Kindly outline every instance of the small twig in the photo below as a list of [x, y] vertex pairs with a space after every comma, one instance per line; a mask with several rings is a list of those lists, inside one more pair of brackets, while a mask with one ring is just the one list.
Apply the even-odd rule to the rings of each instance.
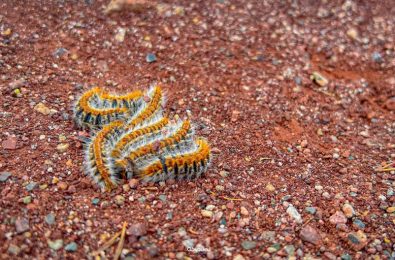
[[224, 196], [220, 197], [226, 200], [237, 201], [241, 201], [244, 199], [236, 198], [231, 198]]
[[395, 163], [393, 162], [389, 162], [391, 163], [387, 163], [384, 165], [375, 169], [376, 172], [380, 172], [395, 171]]
[[199, 235], [200, 233], [197, 232], [192, 229], [192, 228], [191, 226], [188, 230], [189, 232], [195, 235]]
[[391, 171], [395, 171], [395, 168], [381, 168], [379, 169], [374, 170], [377, 172], [384, 172]]
[[91, 255], [96, 256], [98, 255], [103, 251], [107, 249], [113, 245], [116, 240], [121, 234], [121, 232], [117, 232], [115, 235], [104, 244], [103, 245], [102, 247], [97, 250], [92, 252]]
[[146, 190], [151, 190], [155, 191], [159, 189], [156, 187], [145, 187], [141, 189]]
[[305, 222], [302, 226], [304, 227], [305, 226], [315, 218], [310, 218], [309, 220]]
[[114, 259], [114, 260], [118, 260], [121, 254], [123, 248], [125, 237], [126, 230], [127, 224], [127, 222], [124, 222], [123, 225], [121, 233], [121, 236], [117, 247], [115, 252]]

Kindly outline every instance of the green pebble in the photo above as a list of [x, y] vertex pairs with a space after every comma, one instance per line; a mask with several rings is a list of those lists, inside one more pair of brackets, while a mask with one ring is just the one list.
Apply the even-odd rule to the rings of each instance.
[[246, 240], [241, 243], [243, 244], [241, 244], [244, 250], [248, 250], [252, 249], [256, 247], [256, 242], [254, 241], [250, 241]]
[[316, 212], [316, 208], [314, 207], [306, 207], [305, 210], [306, 212], [312, 215], [314, 215]]
[[167, 197], [165, 196], [167, 195], [161, 194], [163, 195], [159, 195], [159, 199], [163, 202], [166, 202]]
[[352, 257], [348, 254], [344, 254], [341, 256], [341, 260], [352, 260]]
[[23, 203], [26, 204], [30, 204], [32, 200], [31, 196], [27, 196], [23, 198]]
[[58, 239], [54, 241], [48, 240], [48, 244], [50, 248], [56, 251], [63, 247], [63, 241], [62, 239]]

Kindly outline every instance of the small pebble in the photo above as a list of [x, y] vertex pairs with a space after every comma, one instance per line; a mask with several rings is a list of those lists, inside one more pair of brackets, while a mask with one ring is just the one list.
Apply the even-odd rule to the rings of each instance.
[[29, 220], [25, 218], [17, 218], [15, 222], [16, 233], [17, 232], [19, 234], [29, 230], [30, 228], [29, 224]]
[[341, 260], [352, 260], [352, 257], [348, 254], [342, 254], [341, 256]]
[[69, 144], [67, 143], [61, 143], [57, 145], [57, 150], [62, 153], [66, 151], [69, 147]]
[[24, 204], [30, 204], [32, 200], [32, 197], [31, 196], [27, 196], [22, 199], [22, 200]]
[[157, 59], [155, 54], [151, 53], [149, 53], [148, 55], [147, 53], [146, 60], [149, 64], [150, 63], [155, 62]]
[[224, 191], [225, 190], [224, 186], [220, 185], [216, 185], [215, 189], [218, 191]]
[[316, 208], [314, 207], [306, 207], [305, 210], [307, 213], [314, 215], [316, 212]]
[[252, 249], [256, 247], [256, 243], [257, 242], [253, 241], [246, 240], [241, 243], [243, 244], [241, 244], [244, 250], [248, 250]]
[[295, 252], [295, 248], [294, 245], [286, 245], [284, 248], [284, 249], [288, 255], [289, 256], [294, 256]]
[[77, 250], [78, 246], [75, 242], [72, 242], [70, 243], [65, 246], [65, 250], [69, 252], [75, 252]]
[[269, 182], [266, 186], [266, 190], [270, 192], [274, 192], [275, 191], [275, 187], [270, 183]]
[[53, 241], [52, 240], [48, 240], [47, 242], [50, 248], [56, 251], [62, 248], [63, 246], [63, 241], [62, 239], [58, 239]]
[[300, 233], [300, 236], [302, 240], [313, 244], [317, 245], [319, 244], [321, 240], [321, 236], [317, 230], [311, 226], [309, 225], [307, 225], [303, 227]]
[[115, 36], [115, 40], [118, 42], [123, 42], [125, 38], [126, 30], [125, 28], [118, 28], [117, 32]]
[[1, 172], [0, 175], [0, 182], [4, 182], [8, 180], [7, 179], [12, 175], [10, 172]]
[[53, 225], [55, 222], [55, 215], [53, 213], [49, 213], [49, 214], [45, 216], [45, 222], [49, 225]]
[[129, 181], [129, 185], [131, 189], [135, 189], [138, 185], [139, 181], [138, 179], [132, 179]]
[[318, 72], [313, 72], [313, 74], [311, 76], [311, 80], [316, 83], [320, 86], [322, 87], [326, 86], [329, 82], [323, 75]]
[[124, 205], [125, 199], [125, 197], [121, 195], [116, 195], [114, 199], [116, 204], [119, 206], [120, 206]]
[[11, 150], [15, 150], [17, 146], [17, 138], [14, 136], [8, 136], [7, 139], [2, 142], [2, 146], [4, 149]]
[[364, 229], [366, 225], [365, 226], [364, 222], [359, 219], [355, 219], [353, 222], [353, 225], [358, 228], [360, 229]]
[[382, 63], [383, 61], [383, 59], [380, 53], [378, 52], [374, 52], [371, 57], [374, 62], [378, 63]]
[[94, 205], [98, 205], [100, 201], [100, 199], [98, 198], [93, 198], [92, 201], [93, 206]]
[[163, 194], [161, 194], [160, 196], [159, 194], [159, 198], [162, 202], [166, 202], [167, 198], [167, 196]]
[[127, 231], [128, 234], [131, 235], [136, 236], [134, 237], [139, 237], [143, 236], [147, 234], [147, 228], [145, 224], [143, 223], [135, 223], [134, 225], [133, 223]]
[[338, 211], [336, 213], [332, 215], [329, 219], [329, 222], [336, 225], [339, 224], [343, 224], [347, 223], [347, 219], [345, 215], [342, 212]]
[[21, 250], [20, 247], [16, 246], [18, 245], [10, 244], [10, 246], [9, 246], [7, 251], [11, 254], [16, 255], [18, 255], [19, 254]]
[[204, 217], [212, 218], [213, 216], [213, 212], [208, 210], [201, 210], [201, 215]]
[[245, 259], [241, 254], [237, 254], [237, 255], [233, 257], [233, 260], [245, 260]]
[[25, 187], [27, 191], [31, 191], [36, 188], [37, 184], [36, 182], [31, 182], [27, 185], [25, 186], [27, 187]]
[[61, 190], [66, 190], [68, 187], [67, 183], [62, 181], [57, 183], [57, 187]]
[[182, 244], [188, 249], [188, 248], [190, 249], [194, 248], [195, 242], [195, 240], [193, 239], [187, 239], [183, 241], [182, 240]]
[[34, 110], [44, 115], [49, 115], [51, 112], [50, 108], [49, 108], [45, 105], [42, 103], [37, 103], [39, 104], [35, 105]]
[[348, 234], [349, 244], [356, 250], [361, 250], [367, 243], [368, 242], [367, 237], [363, 231], [360, 230], [356, 232], [352, 232]]
[[395, 206], [391, 207], [388, 207], [386, 210], [387, 213], [394, 213], [395, 211]]
[[351, 218], [353, 217], [355, 213], [353, 208], [352, 205], [351, 205], [347, 203], [345, 203], [342, 208], [343, 213], [344, 213], [347, 218]]
[[124, 192], [129, 192], [130, 191], [130, 187], [129, 184], [124, 184], [123, 183], [122, 188]]
[[63, 47], [57, 49], [53, 52], [53, 56], [56, 58], [58, 58], [62, 56], [68, 52], [68, 50], [64, 48], [61, 48]]
[[248, 210], [244, 207], [242, 206], [240, 209], [240, 213], [245, 216], [248, 216], [249, 214]]
[[302, 223], [303, 221], [301, 216], [295, 207], [294, 207], [291, 203], [287, 209], [287, 212], [289, 216], [293, 218], [297, 223]]

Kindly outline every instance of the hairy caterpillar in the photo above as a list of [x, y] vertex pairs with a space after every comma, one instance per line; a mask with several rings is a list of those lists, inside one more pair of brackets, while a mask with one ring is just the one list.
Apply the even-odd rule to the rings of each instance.
[[111, 162], [107, 155], [108, 148], [111, 138], [115, 138], [118, 134], [124, 123], [121, 121], [115, 121], [103, 127], [86, 146], [86, 163], [85, 167], [88, 174], [103, 188], [110, 190], [116, 186], [116, 180], [118, 180], [120, 176], [117, 176], [123, 172], [118, 173], [113, 171], [111, 171], [114, 167], [111, 166]]
[[201, 174], [206, 171], [210, 161], [210, 149], [208, 144], [204, 139], [199, 139], [193, 148], [187, 152], [184, 151], [181, 153], [174, 152], [160, 157], [150, 164], [138, 172], [138, 176], [144, 180], [156, 182], [168, 179], [190, 179], [196, 177], [200, 177]]
[[97, 87], [95, 87], [82, 95], [77, 102], [74, 109], [74, 115], [75, 121], [79, 126], [86, 127], [99, 127], [116, 120], [123, 120], [130, 116], [134, 115], [142, 105], [141, 99], [142, 95], [142, 91], [135, 91], [125, 95], [118, 96], [110, 94], [104, 90]]
[[207, 141], [201, 138], [195, 139], [192, 123], [188, 120], [183, 121], [179, 120], [174, 121], [163, 115], [164, 98], [160, 86], [151, 87], [144, 95], [141, 91], [136, 91], [123, 95], [113, 95], [100, 88], [94, 88], [84, 93], [75, 105], [74, 112], [75, 120], [80, 127], [89, 127], [93, 132], [92, 138], [87, 141], [85, 147], [85, 170], [101, 188], [108, 191], [114, 189], [121, 181], [135, 176], [145, 181], [160, 181], [168, 179], [189, 179], [199, 177], [206, 171], [211, 160], [210, 149]]
[[147, 97], [151, 99], [150, 100], [148, 104], [141, 109], [140, 113], [138, 113], [136, 117], [132, 118], [127, 124], [127, 129], [132, 129], [138, 125], [141, 124], [147, 124], [156, 117], [162, 117], [162, 106], [164, 102], [164, 101], [161, 89], [159, 86], [155, 86], [155, 87], [149, 90]]

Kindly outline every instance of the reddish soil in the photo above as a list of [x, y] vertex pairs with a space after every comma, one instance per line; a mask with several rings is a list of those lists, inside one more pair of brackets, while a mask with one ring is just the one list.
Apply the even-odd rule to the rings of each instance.
[[[0, 183], [0, 258], [86, 259], [127, 222], [128, 230], [121, 258], [135, 259], [166, 258], [175, 259], [198, 258], [220, 259], [277, 258], [290, 257], [395, 259], [395, 213], [390, 213], [395, 204], [395, 171], [375, 172], [376, 166], [395, 159], [395, 8], [393, 1], [213, 1], [173, 1], [153, 2], [153, 6], [136, 12], [124, 10], [107, 15], [102, 12], [109, 1], [25, 1], [3, 0], [0, 4], [0, 174], [12, 173], [10, 177]], [[167, 93], [166, 111], [184, 116], [186, 110], [191, 110], [198, 135], [208, 138], [215, 157], [206, 176], [194, 181], [139, 184], [131, 189], [127, 185], [109, 193], [102, 193], [81, 170], [84, 158], [79, 133], [72, 120], [71, 106], [81, 93], [97, 84], [117, 93], [145, 88], [154, 83], [160, 83]], [[315, 70], [328, 79], [328, 85], [320, 86], [309, 78]], [[331, 219], [335, 212], [348, 215], [347, 204], [354, 210], [344, 222]], [[46, 115], [34, 109], [39, 102], [54, 111]], [[113, 257], [117, 242], [103, 253], [103, 257]], [[123, 42], [116, 39], [118, 28], [124, 28], [126, 32]], [[151, 63], [146, 61], [147, 53], [155, 53], [157, 60]], [[122, 206], [115, 203], [117, 194], [126, 198]], [[70, 146], [64, 152], [56, 149], [61, 142]], [[51, 242], [62, 239], [63, 246], [55, 249]], [[300, 213], [302, 221], [290, 213], [294, 207]], [[205, 217], [200, 210], [205, 209], [212, 213], [214, 217]], [[51, 223], [44, 218], [50, 214], [56, 218]], [[75, 252], [71, 245], [71, 241], [78, 245]]]

